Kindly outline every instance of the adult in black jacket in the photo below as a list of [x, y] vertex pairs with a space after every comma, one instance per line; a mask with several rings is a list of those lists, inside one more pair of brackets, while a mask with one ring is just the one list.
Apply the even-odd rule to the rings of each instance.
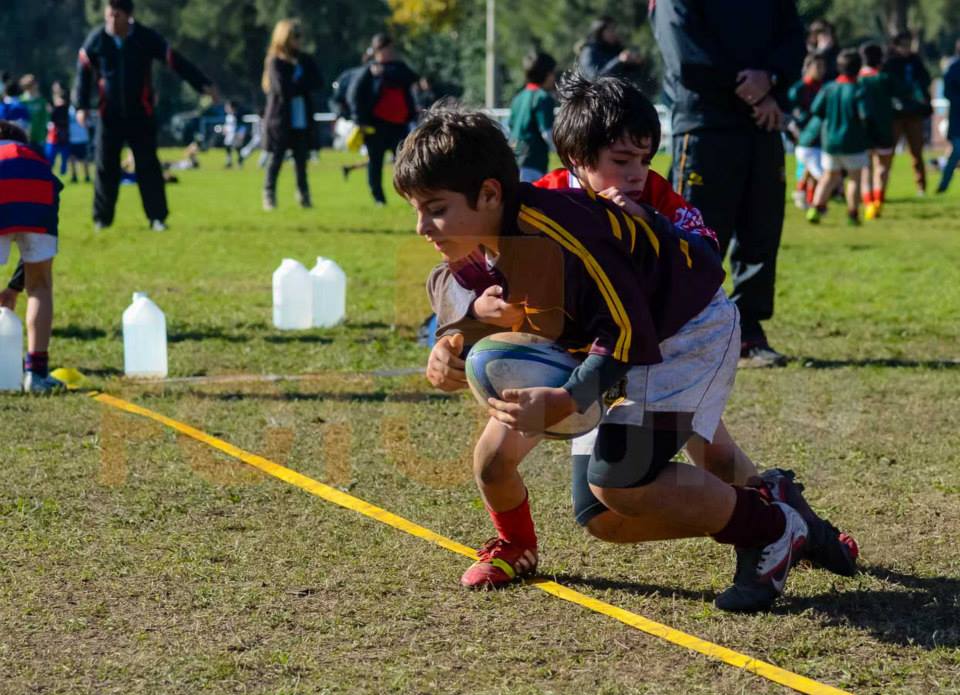
[[740, 311], [742, 333], [741, 366], [771, 366], [783, 364], [786, 358], [771, 348], [760, 323], [773, 315], [776, 262], [784, 217], [785, 183], [784, 151], [780, 131], [787, 88], [798, 78], [805, 52], [803, 28], [797, 14], [795, 0], [656, 0], [652, 17], [654, 30], [665, 63], [664, 90], [673, 107], [673, 179], [675, 190], [703, 213], [704, 221], [717, 232], [724, 254], [729, 246], [734, 299]]
[[637, 70], [640, 60], [638, 56], [624, 47], [618, 33], [615, 20], [607, 15], [597, 19], [592, 23], [586, 39], [579, 51], [578, 62], [581, 73], [591, 81], [600, 77], [611, 76], [630, 79]]
[[94, 29], [88, 36], [79, 52], [77, 78], [74, 94], [78, 124], [86, 126], [93, 85], [97, 84], [99, 122], [95, 136], [96, 170], [93, 215], [95, 226], [99, 229], [112, 225], [121, 175], [120, 154], [125, 143], [131, 147], [136, 164], [137, 178], [144, 210], [154, 230], [163, 232], [168, 211], [161, 166], [157, 157], [156, 126], [154, 115], [155, 96], [152, 84], [152, 65], [155, 60], [166, 64], [196, 90], [215, 96], [215, 91], [209, 79], [192, 64], [171, 48], [164, 38], [154, 31], [133, 20], [133, 0], [108, 0], [104, 8], [104, 26]]
[[895, 143], [899, 142], [902, 137], [906, 140], [913, 164], [915, 183], [918, 195], [926, 194], [926, 173], [923, 159], [924, 131], [924, 122], [932, 113], [930, 90], [931, 78], [922, 59], [912, 48], [913, 38], [909, 32], [901, 32], [892, 39], [887, 58], [882, 68], [883, 72], [891, 74], [900, 88], [902, 96], [895, 101], [895, 110], [893, 123]]
[[307, 164], [310, 150], [318, 144], [316, 125], [313, 119], [314, 107], [311, 93], [320, 87], [319, 73], [312, 59], [300, 50], [302, 39], [301, 24], [296, 20], [284, 19], [276, 24], [265, 60], [261, 86], [268, 97], [264, 117], [264, 149], [268, 153], [263, 198], [264, 210], [273, 210], [276, 205], [276, 180], [286, 152], [292, 151], [295, 165], [298, 203], [305, 208], [312, 207], [307, 176]]
[[372, 41], [373, 60], [353, 83], [348, 96], [354, 118], [358, 125], [371, 128], [373, 132], [367, 132], [364, 140], [369, 158], [368, 168], [368, 183], [375, 202], [379, 205], [386, 204], [382, 183], [382, 168], [385, 155], [388, 150], [395, 153], [417, 116], [417, 108], [413, 98], [412, 88], [419, 78], [408, 65], [399, 58], [391, 38], [384, 34], [377, 34]]

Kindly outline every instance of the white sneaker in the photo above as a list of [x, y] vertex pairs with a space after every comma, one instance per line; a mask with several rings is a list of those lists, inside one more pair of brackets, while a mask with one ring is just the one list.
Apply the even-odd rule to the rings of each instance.
[[162, 232], [167, 231], [167, 227], [163, 221], [159, 220], [152, 220], [150, 225], [150, 229], [155, 232]]
[[807, 203], [806, 196], [806, 192], [802, 190], [794, 190], [792, 196], [794, 204], [796, 208], [801, 210], [805, 210], [809, 207]]
[[65, 384], [52, 376], [41, 377], [30, 371], [27, 371], [24, 377], [23, 386], [24, 393], [43, 394], [49, 394], [58, 393], [66, 390]]

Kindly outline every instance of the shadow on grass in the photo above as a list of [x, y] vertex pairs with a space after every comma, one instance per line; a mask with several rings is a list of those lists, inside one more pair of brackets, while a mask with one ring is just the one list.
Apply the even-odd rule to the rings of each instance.
[[[829, 624], [841, 627], [853, 627], [868, 632], [880, 641], [901, 646], [918, 647], [929, 650], [960, 647], [960, 577], [921, 577], [905, 574], [879, 566], [862, 567], [862, 572], [887, 583], [899, 585], [901, 589], [843, 591], [808, 597], [793, 597], [788, 593], [773, 607], [773, 613], [798, 614], [809, 610]], [[612, 589], [636, 595], [712, 602], [715, 597], [713, 593], [652, 584], [647, 584], [561, 573], [552, 575], [544, 574], [530, 582], [554, 580], [571, 588]]]
[[817, 369], [835, 369], [851, 367], [876, 367], [899, 368], [918, 368], [936, 370], [945, 370], [960, 369], [960, 361], [942, 360], [915, 360], [891, 358], [871, 358], [852, 360], [827, 360], [810, 357], [797, 356], [790, 359], [801, 364], [804, 368]]
[[83, 368], [82, 371], [85, 376], [90, 377], [99, 377], [104, 378], [109, 377], [122, 376], [124, 373], [122, 369], [110, 367], [103, 368]]
[[188, 390], [184, 394], [200, 399], [220, 401], [240, 401], [249, 400], [282, 402], [295, 401], [322, 401], [368, 403], [433, 403], [459, 400], [459, 395], [432, 393], [344, 392], [315, 392], [259, 393], [229, 392], [211, 393], [195, 390]]
[[63, 327], [55, 326], [52, 331], [52, 336], [58, 338], [82, 340], [98, 340], [106, 337], [107, 333], [102, 329], [89, 326], [80, 326], [69, 324]]
[[181, 330], [173, 331], [168, 334], [168, 343], [177, 343], [189, 341], [218, 340], [233, 343], [239, 343], [251, 341], [253, 334], [246, 334], [228, 333], [219, 328], [202, 328], [204, 329]]
[[905, 574], [879, 566], [862, 567], [862, 572], [887, 583], [899, 585], [902, 589], [844, 591], [811, 597], [785, 597], [780, 610], [791, 613], [797, 613], [809, 609], [826, 618], [828, 623], [840, 626], [853, 626], [869, 632], [878, 640], [896, 645], [918, 647], [929, 650], [946, 647], [955, 649], [960, 644], [960, 577], [921, 577]]
[[263, 340], [268, 343], [275, 344], [306, 343], [311, 344], [332, 344], [334, 340], [328, 337], [310, 334], [305, 334], [301, 335], [269, 335], [264, 337]]

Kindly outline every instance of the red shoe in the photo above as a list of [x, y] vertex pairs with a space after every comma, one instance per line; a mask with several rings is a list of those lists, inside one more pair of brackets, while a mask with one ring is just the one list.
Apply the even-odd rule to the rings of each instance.
[[491, 538], [478, 551], [478, 561], [469, 567], [461, 577], [461, 583], [464, 587], [476, 589], [494, 589], [502, 587], [518, 579], [535, 573], [538, 561], [536, 548], [525, 548], [510, 543], [500, 538]]

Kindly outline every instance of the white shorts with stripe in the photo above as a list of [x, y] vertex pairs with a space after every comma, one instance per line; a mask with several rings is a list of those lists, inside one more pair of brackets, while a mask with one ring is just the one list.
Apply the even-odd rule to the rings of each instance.
[[[662, 363], [634, 367], [628, 372], [625, 395], [606, 410], [600, 424], [607, 423], [642, 426], [650, 413], [682, 413], [691, 415], [693, 432], [711, 442], [734, 384], [740, 349], [739, 311], [720, 288], [707, 307], [682, 327], [679, 332], [663, 341], [659, 346], [663, 359]], [[596, 429], [572, 441], [572, 455], [587, 455], [592, 454], [597, 433]]]

